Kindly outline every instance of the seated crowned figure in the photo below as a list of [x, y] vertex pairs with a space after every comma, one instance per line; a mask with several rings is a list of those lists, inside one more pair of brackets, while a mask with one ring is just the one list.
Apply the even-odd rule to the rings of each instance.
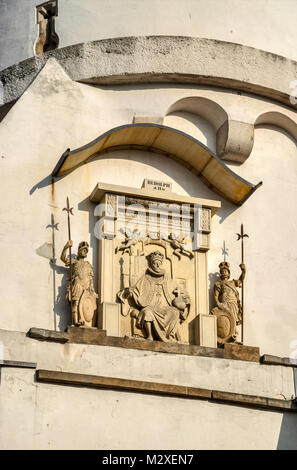
[[146, 272], [136, 283], [133, 287], [121, 291], [118, 296], [122, 303], [129, 299], [131, 307], [130, 312], [132, 317], [136, 318], [136, 326], [144, 330], [149, 340], [174, 341], [180, 340], [178, 329], [180, 323], [186, 319], [189, 313], [190, 299], [187, 293], [182, 292], [176, 281], [170, 278], [162, 267], [164, 255], [160, 252], [156, 251], [151, 253], [147, 256], [148, 264]]

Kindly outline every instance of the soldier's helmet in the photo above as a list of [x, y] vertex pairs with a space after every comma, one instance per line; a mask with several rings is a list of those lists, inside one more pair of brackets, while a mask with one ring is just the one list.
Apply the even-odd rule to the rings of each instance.
[[229, 263], [224, 261], [223, 263], [222, 261], [219, 265], [219, 266], [220, 274], [224, 268], [225, 269], [228, 271], [228, 272], [230, 276], [230, 265]]
[[89, 245], [88, 242], [84, 241], [83, 241], [79, 243], [78, 248], [78, 255], [82, 249], [86, 248], [87, 250], [89, 249]]

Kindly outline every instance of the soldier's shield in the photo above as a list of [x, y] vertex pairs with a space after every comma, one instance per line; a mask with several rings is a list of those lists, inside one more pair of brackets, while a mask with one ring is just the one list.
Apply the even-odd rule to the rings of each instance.
[[217, 338], [218, 344], [222, 345], [229, 342], [234, 342], [234, 338], [236, 335], [236, 321], [235, 316], [231, 313], [225, 310], [220, 309], [216, 307], [210, 312], [217, 317]]
[[97, 323], [97, 307], [96, 298], [95, 294], [92, 293], [88, 291], [84, 291], [80, 300], [79, 305], [79, 309], [80, 319], [84, 321], [85, 325], [86, 326], [91, 327], [95, 327]]

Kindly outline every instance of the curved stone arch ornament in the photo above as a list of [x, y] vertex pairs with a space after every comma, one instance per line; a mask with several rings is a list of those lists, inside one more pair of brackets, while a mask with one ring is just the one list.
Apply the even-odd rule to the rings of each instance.
[[137, 123], [118, 126], [106, 132], [88, 144], [72, 151], [68, 150], [62, 155], [52, 173], [52, 177], [62, 177], [80, 166], [89, 162], [94, 158], [109, 152], [122, 149], [129, 149], [144, 150], [162, 154], [180, 163], [197, 176], [212, 190], [229, 201], [239, 206], [243, 204], [262, 183], [262, 181], [255, 185], [247, 181], [228, 168], [214, 153], [198, 140], [179, 130], [159, 124], [145, 123]]
[[[224, 41], [186, 36], [132, 36], [119, 38], [105, 39], [77, 44], [54, 50], [25, 60], [0, 72], [0, 80], [4, 87], [3, 105], [14, 102], [21, 96], [43, 67], [50, 57], [57, 60], [72, 80], [83, 83], [98, 85], [107, 85], [139, 83], [183, 83], [216, 86], [251, 93], [278, 101], [296, 110], [296, 104], [289, 99], [293, 91], [288, 85], [295, 80], [297, 75], [297, 62], [276, 54], [251, 47]], [[226, 70], [226, 63], [232, 63], [232, 67]], [[162, 61], [160, 61], [158, 51], [162, 51]], [[134, 60], [130, 61], [133, 53]], [[180, 59], [185, 56], [187, 60]]]

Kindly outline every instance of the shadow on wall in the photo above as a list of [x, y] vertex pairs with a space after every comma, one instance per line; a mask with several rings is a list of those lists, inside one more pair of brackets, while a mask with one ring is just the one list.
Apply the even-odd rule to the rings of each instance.
[[30, 195], [34, 194], [34, 193], [37, 189], [41, 189], [46, 187], [50, 185], [54, 182], [52, 175], [52, 173], [37, 183], [30, 189], [29, 193]]
[[219, 223], [221, 224], [235, 211], [240, 209], [240, 207], [236, 206], [228, 201], [227, 201], [223, 199], [221, 202], [222, 203], [221, 207], [216, 214], [216, 216], [220, 217]]
[[277, 450], [297, 450], [297, 414], [293, 413], [284, 413], [281, 425], [281, 427], [277, 446]]
[[220, 276], [219, 272], [214, 272], [216, 273], [210, 273], [208, 274], [209, 282], [209, 308], [210, 310], [216, 306], [214, 298], [214, 293], [213, 295], [214, 289], [214, 285], [219, 279], [220, 281]]
[[[50, 266], [53, 272], [53, 278], [54, 280], [53, 285], [54, 307], [54, 322], [55, 330], [61, 331], [65, 331], [67, 327], [71, 325], [71, 314], [70, 307], [66, 298], [67, 290], [67, 285], [69, 281], [69, 269], [65, 267], [58, 266], [55, 261], [57, 260], [50, 260]], [[56, 274], [61, 275], [62, 273], [62, 278], [60, 286], [59, 285], [57, 294], [56, 287]], [[59, 321], [57, 326], [57, 317]]]
[[215, 131], [209, 122], [205, 119], [199, 115], [182, 111], [171, 113], [164, 118], [163, 124], [170, 127], [181, 130], [181, 131], [193, 136], [195, 138], [203, 143], [211, 150], [215, 153], [216, 151], [216, 135]]
[[[71, 324], [71, 316], [69, 307], [66, 298], [67, 288], [67, 284], [69, 281], [69, 270], [65, 267], [57, 265], [56, 251], [55, 234], [59, 229], [59, 222], [57, 222], [53, 213], [51, 213], [51, 223], [46, 226], [46, 229], [51, 229], [52, 234], [51, 235], [51, 257], [49, 261], [49, 265], [52, 271], [53, 294], [53, 298], [54, 330], [63, 331]], [[62, 280], [57, 292], [57, 285], [56, 276], [58, 275], [62, 275]], [[59, 318], [59, 323], [57, 326], [57, 318]]]
[[[221, 199], [221, 196], [219, 196], [204, 183], [199, 177], [195, 175], [180, 163], [176, 162], [171, 158], [160, 154], [143, 150], [116, 150], [111, 153], [101, 154], [92, 158], [87, 164], [91, 165], [98, 161], [110, 160], [116, 169], [118, 166], [116, 162], [121, 160], [124, 161], [144, 164], [148, 167], [154, 168], [160, 172], [169, 177], [191, 197], [198, 197], [208, 199]], [[224, 211], [224, 214], [230, 211], [236, 210], [238, 207], [229, 202]], [[122, 180], [121, 172], [113, 172], [115, 179]], [[134, 185], [140, 187], [143, 181], [144, 175], [140, 182]]]

